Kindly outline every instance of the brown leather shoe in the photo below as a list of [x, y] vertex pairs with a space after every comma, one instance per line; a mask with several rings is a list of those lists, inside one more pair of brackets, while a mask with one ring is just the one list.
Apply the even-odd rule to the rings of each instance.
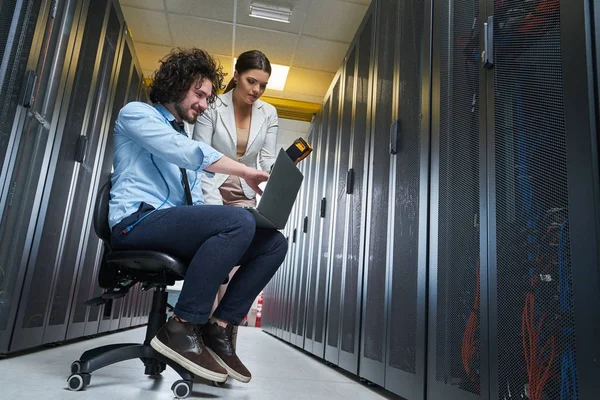
[[237, 356], [233, 343], [234, 326], [230, 324], [224, 328], [215, 323], [206, 323], [202, 332], [203, 338], [208, 350], [219, 364], [226, 369], [229, 375], [240, 382], [247, 383], [251, 380], [251, 374]]
[[150, 344], [157, 352], [174, 361], [196, 375], [215, 382], [225, 382], [227, 378], [227, 372], [215, 359], [207, 350], [202, 338], [202, 329], [207, 325], [199, 325], [188, 323], [180, 322], [171, 317], [153, 339]]

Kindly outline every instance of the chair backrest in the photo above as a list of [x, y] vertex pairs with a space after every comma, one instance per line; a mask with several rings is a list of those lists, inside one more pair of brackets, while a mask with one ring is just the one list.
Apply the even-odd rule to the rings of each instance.
[[111, 231], [109, 227], [108, 220], [109, 203], [110, 197], [111, 182], [110, 179], [100, 189], [97, 195], [94, 213], [94, 228], [97, 235], [106, 244], [110, 246]]

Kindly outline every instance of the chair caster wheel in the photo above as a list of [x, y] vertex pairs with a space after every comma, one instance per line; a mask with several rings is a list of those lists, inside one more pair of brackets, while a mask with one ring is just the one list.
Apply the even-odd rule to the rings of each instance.
[[212, 381], [213, 386], [217, 387], [221, 387], [225, 385], [227, 382], [228, 378], [228, 376], [226, 380], [222, 382]]
[[67, 380], [69, 390], [74, 391], [79, 391], [83, 389], [88, 386], [91, 380], [91, 375], [83, 373], [75, 373], [70, 376]]
[[192, 387], [193, 383], [189, 381], [183, 380], [179, 380], [175, 382], [174, 382], [171, 388], [173, 392], [175, 397], [179, 399], [187, 398], [191, 393], [192, 391]]
[[81, 370], [81, 363], [78, 359], [77, 361], [74, 361], [71, 365], [71, 372], [72, 374], [76, 374], [80, 372]]

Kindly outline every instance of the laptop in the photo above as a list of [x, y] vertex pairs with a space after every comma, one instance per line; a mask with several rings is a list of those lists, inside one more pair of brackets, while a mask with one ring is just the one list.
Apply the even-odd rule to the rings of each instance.
[[303, 179], [303, 175], [295, 165], [284, 149], [280, 149], [279, 153], [260, 201], [257, 207], [245, 207], [252, 213], [255, 218], [257, 227], [269, 229], [284, 229], [298, 194]]

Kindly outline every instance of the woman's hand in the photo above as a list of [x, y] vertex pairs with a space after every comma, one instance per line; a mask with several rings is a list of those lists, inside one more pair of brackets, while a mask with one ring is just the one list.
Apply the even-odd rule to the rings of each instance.
[[267, 172], [247, 167], [242, 177], [250, 187], [254, 191], [261, 196], [264, 192], [260, 189], [259, 184], [268, 180], [270, 175]]

